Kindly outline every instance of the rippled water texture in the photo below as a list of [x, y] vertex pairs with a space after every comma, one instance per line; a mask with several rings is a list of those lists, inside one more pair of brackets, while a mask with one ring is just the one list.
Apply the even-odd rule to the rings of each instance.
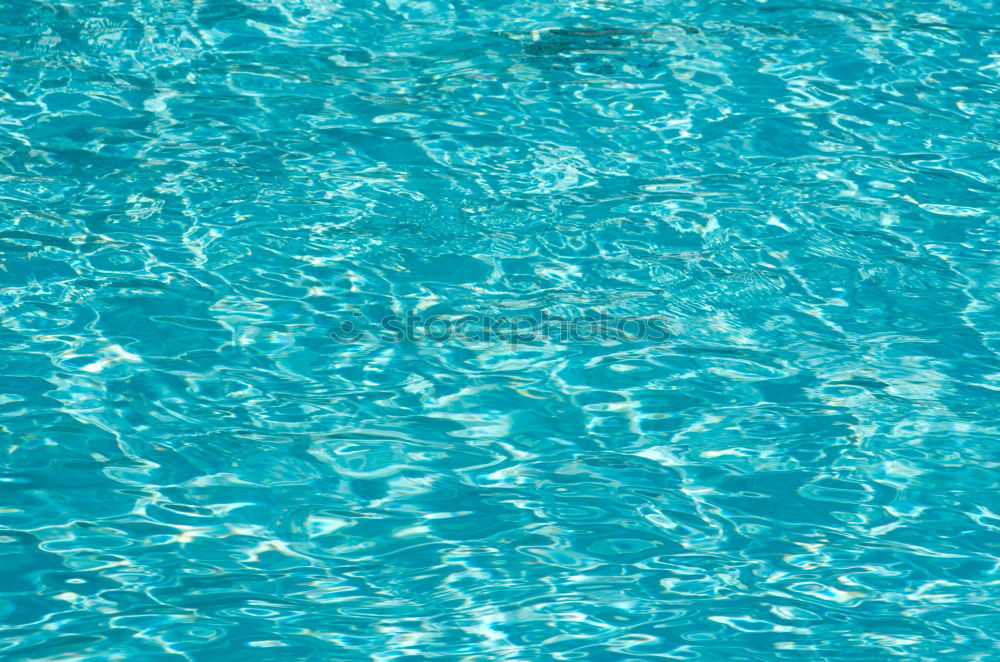
[[[993, 1], [461, 0], [101, 0], [0, 0], [0, 658], [6, 661], [579, 660], [1000, 660], [1000, 313], [1000, 8]], [[667, 333], [592, 337], [385, 337], [379, 320], [414, 314], [446, 319], [523, 316], [663, 322]]]

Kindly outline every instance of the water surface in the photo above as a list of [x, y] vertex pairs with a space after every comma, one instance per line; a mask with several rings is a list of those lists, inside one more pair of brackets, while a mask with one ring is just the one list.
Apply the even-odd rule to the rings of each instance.
[[[0, 1], [0, 655], [6, 661], [577, 660], [994, 660], [998, 655], [1000, 284], [1000, 7], [990, 0], [927, 2], [378, 0]], [[473, 322], [460, 333], [386, 333], [385, 318]], [[611, 331], [566, 338], [546, 321], [557, 318]], [[539, 322], [518, 335], [492, 324], [497, 319]]]

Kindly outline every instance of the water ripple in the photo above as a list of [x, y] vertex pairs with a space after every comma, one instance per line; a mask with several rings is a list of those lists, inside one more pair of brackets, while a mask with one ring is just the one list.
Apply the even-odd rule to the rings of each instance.
[[[0, 409], [6, 451], [0, 467], [0, 654], [6, 660], [556, 660], [993, 659], [997, 645], [998, 427], [998, 241], [1000, 38], [993, 3], [981, 0], [902, 6], [857, 2], [540, 2], [239, 0], [49, 3], [6, 0], [0, 3]], [[660, 320], [660, 332], [564, 337], [536, 320], [597, 324]], [[383, 334], [386, 320], [472, 320], [479, 335]], [[528, 336], [497, 332], [501, 320], [535, 321]]]

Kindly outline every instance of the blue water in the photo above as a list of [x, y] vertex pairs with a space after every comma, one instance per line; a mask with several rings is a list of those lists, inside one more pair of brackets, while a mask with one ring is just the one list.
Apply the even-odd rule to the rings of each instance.
[[0, 659], [7, 661], [277, 661], [1000, 660], [1000, 7], [994, 1], [470, 0], [0, 0]]

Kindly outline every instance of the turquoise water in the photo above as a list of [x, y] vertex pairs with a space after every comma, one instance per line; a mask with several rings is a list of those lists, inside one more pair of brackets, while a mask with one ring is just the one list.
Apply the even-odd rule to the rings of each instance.
[[90, 1], [0, 0], [0, 659], [13, 661], [572, 660], [1000, 660], [1000, 311], [1000, 8], [994, 2], [515, 0], [184, 0]]

